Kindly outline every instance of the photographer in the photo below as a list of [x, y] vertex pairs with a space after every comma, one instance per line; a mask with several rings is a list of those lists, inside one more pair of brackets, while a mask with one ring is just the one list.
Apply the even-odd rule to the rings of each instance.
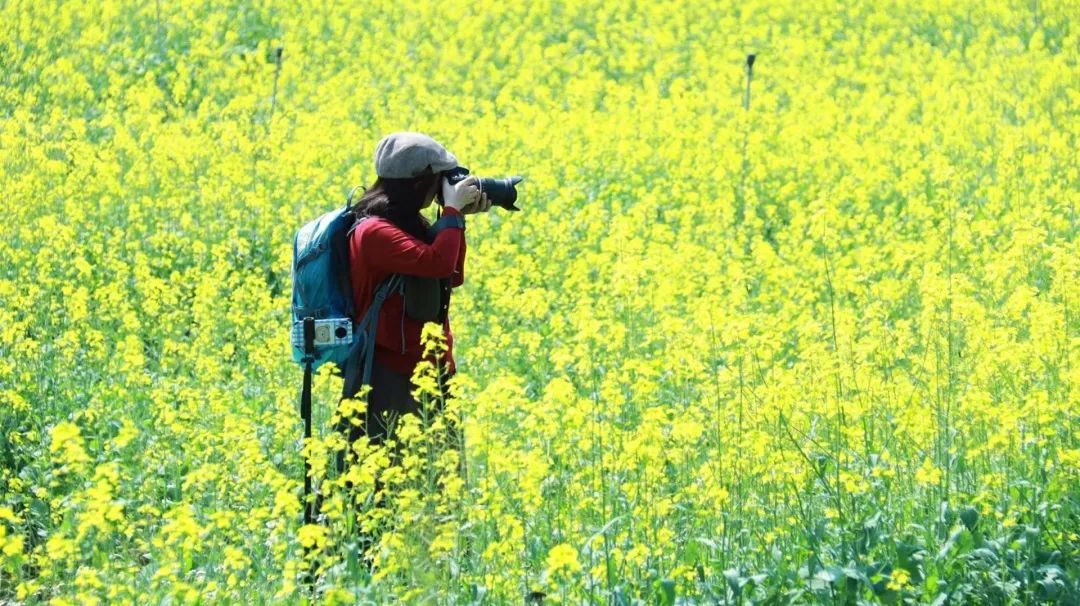
[[[443, 173], [459, 166], [456, 157], [428, 135], [401, 131], [382, 138], [375, 153], [376, 182], [367, 189], [354, 207], [358, 222], [349, 237], [349, 257], [356, 318], [363, 318], [379, 285], [394, 273], [404, 276], [404, 293], [391, 292], [384, 302], [377, 319], [375, 350], [366, 410], [360, 427], [343, 421], [338, 429], [348, 433], [349, 445], [363, 432], [376, 444], [391, 436], [395, 419], [404, 414], [420, 412], [421, 404], [411, 396], [413, 370], [422, 357], [421, 330], [426, 321], [441, 323], [446, 339], [447, 350], [442, 360], [430, 360], [439, 367], [445, 400], [447, 379], [456, 372], [448, 313], [451, 289], [463, 283], [466, 245], [464, 215], [489, 211], [491, 204], [486, 194], [481, 195], [476, 177], [467, 177], [452, 186]], [[351, 359], [346, 370], [342, 398], [352, 397], [359, 391], [362, 381], [359, 362]], [[442, 217], [432, 226], [422, 215], [440, 192], [443, 205]], [[343, 455], [338, 456], [338, 470], [344, 467]], [[456, 441], [461, 436], [454, 430]]]

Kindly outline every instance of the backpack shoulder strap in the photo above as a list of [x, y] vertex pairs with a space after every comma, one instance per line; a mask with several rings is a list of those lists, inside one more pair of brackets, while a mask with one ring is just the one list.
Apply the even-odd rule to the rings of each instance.
[[394, 290], [400, 288], [403, 282], [401, 274], [393, 274], [381, 283], [377, 289], [372, 302], [356, 330], [364, 335], [363, 342], [364, 350], [362, 354], [363, 365], [362, 384], [370, 384], [370, 379], [373, 363], [378, 316], [383, 303], [388, 295]]
[[346, 234], [346, 239], [351, 239], [352, 234], [355, 229], [365, 220], [370, 217], [364, 216], [359, 216], [354, 218], [354, 220], [352, 224], [349, 228]]

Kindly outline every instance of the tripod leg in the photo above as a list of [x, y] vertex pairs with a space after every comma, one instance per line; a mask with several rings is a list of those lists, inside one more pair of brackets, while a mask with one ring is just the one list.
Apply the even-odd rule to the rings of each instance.
[[[311, 418], [312, 414], [311, 397], [312, 371], [312, 363], [309, 359], [305, 365], [303, 388], [301, 396], [301, 414], [304, 424], [304, 438], [302, 452], [311, 443], [312, 425]], [[312, 525], [315, 514], [311, 498], [312, 489], [311, 484], [311, 466], [307, 454], [302, 454], [304, 461], [304, 491], [303, 495], [304, 525]], [[312, 563], [311, 568], [306, 571], [302, 583], [309, 588], [314, 588], [314, 564]], [[304, 547], [304, 561], [308, 560], [310, 551], [309, 547]]]

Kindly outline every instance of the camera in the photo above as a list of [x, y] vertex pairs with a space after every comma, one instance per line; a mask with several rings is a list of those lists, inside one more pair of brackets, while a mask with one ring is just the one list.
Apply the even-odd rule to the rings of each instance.
[[[511, 176], [498, 178], [478, 178], [478, 184], [481, 194], [486, 193], [488, 199], [494, 206], [498, 206], [510, 211], [521, 211], [516, 205], [517, 193], [515, 186], [524, 179], [520, 176]], [[455, 185], [469, 176], [469, 169], [459, 166], [442, 173], [443, 177], [447, 179], [450, 185]], [[438, 204], [444, 205], [441, 188], [437, 188]]]
[[[328, 319], [315, 319], [314, 346], [350, 345], [353, 340], [353, 323], [351, 318], [332, 318]], [[302, 350], [304, 346], [303, 321], [298, 321], [293, 324], [291, 334], [291, 343]]]

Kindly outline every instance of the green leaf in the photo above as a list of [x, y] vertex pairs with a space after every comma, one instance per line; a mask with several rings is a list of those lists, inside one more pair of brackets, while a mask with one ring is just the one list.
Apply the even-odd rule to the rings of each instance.
[[671, 579], [663, 579], [654, 582], [654, 591], [658, 597], [658, 604], [661, 606], [675, 606], [676, 588], [675, 581]]
[[974, 507], [966, 507], [960, 511], [959, 517], [969, 531], [974, 531], [979, 520], [979, 513]]
[[842, 576], [842, 572], [840, 568], [835, 566], [831, 566], [816, 572], [815, 578], [826, 582], [832, 584]]

